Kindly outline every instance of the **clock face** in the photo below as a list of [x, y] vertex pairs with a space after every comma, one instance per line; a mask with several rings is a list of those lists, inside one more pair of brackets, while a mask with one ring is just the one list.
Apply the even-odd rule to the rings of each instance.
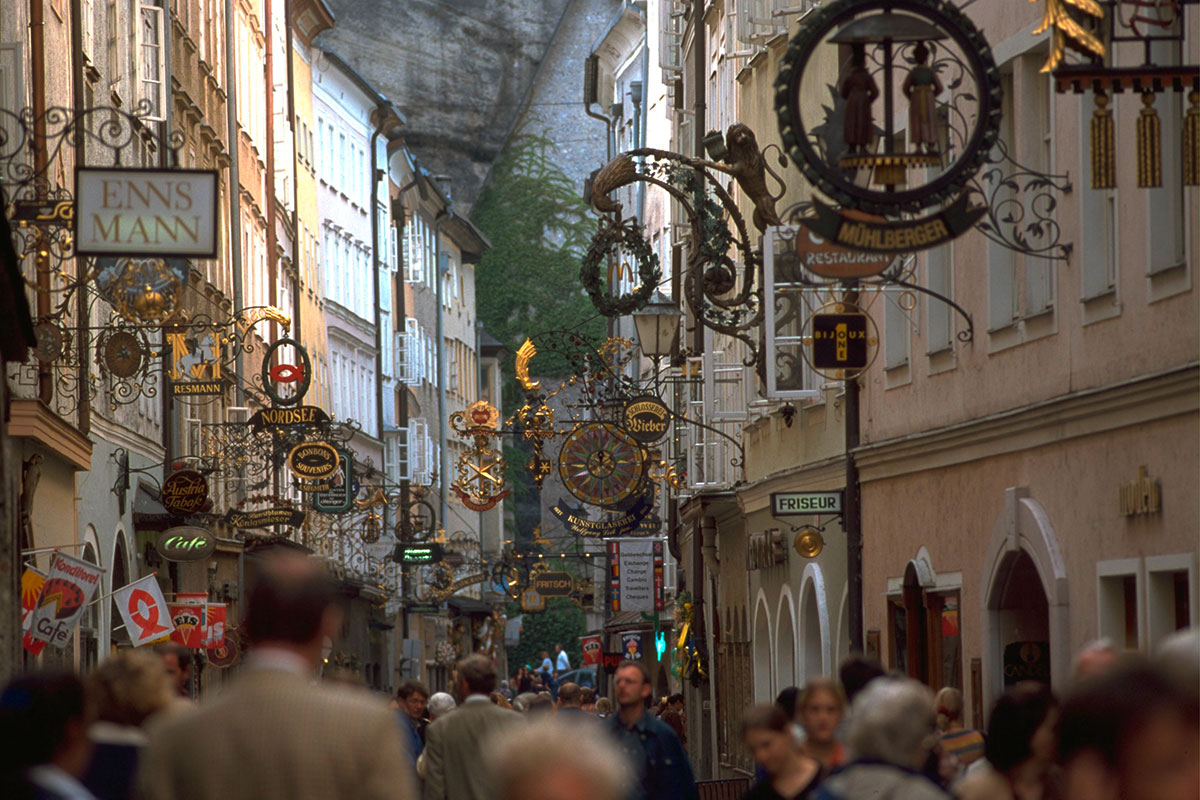
[[646, 455], [641, 446], [617, 426], [602, 422], [580, 423], [571, 431], [563, 445], [559, 457], [559, 472], [565, 488], [576, 498], [588, 504], [606, 507], [619, 506], [639, 491], [646, 475]]

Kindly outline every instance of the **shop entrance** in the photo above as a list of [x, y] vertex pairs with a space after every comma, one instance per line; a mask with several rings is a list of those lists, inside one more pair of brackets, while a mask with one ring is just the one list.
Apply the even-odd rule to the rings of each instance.
[[1002, 675], [1002, 684], [1005, 689], [1026, 679], [1050, 683], [1049, 612], [1047, 599], [1035, 564], [1026, 551], [1019, 550], [1005, 556], [997, 573], [991, 594], [994, 625], [1000, 648]]

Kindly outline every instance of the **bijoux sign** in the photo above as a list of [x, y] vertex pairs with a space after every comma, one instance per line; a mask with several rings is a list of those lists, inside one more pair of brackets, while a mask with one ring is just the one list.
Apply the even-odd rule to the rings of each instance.
[[208, 500], [208, 484], [203, 475], [193, 470], [181, 470], [171, 474], [163, 481], [160, 491], [160, 502], [167, 511], [177, 514], [190, 514], [201, 510]]
[[210, 258], [217, 257], [218, 243], [217, 227], [218, 175], [217, 170], [179, 170], [78, 168], [76, 174], [75, 254], [83, 256], [102, 256], [106, 255]]
[[211, 555], [216, 550], [216, 538], [209, 530], [195, 526], [177, 526], [161, 532], [156, 539], [155, 547], [159, 554], [167, 560], [180, 562], [201, 560]]

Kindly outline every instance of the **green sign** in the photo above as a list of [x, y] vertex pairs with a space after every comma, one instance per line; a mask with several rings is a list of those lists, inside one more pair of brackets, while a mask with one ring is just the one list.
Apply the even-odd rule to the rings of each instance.
[[434, 543], [421, 545], [405, 544], [398, 544], [394, 552], [393, 559], [397, 564], [426, 564], [437, 563], [443, 560], [444, 552], [441, 544]]

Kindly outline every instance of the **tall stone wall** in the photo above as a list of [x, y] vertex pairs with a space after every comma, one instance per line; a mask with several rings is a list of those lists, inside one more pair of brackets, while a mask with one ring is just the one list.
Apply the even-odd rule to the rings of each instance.
[[318, 39], [320, 45], [334, 50], [395, 104], [407, 119], [406, 142], [430, 172], [451, 175], [457, 200], [468, 206], [509, 133], [570, 0], [328, 0], [337, 24]]

